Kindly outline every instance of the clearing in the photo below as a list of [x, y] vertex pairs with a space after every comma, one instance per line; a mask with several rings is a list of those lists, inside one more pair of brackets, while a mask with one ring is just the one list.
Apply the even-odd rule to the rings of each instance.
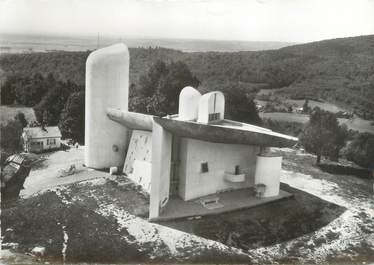
[[24, 113], [25, 117], [28, 122], [35, 121], [36, 119], [35, 114], [33, 108], [29, 107], [10, 106], [6, 106], [2, 105], [1, 107], [0, 105], [0, 114], [1, 112], [0, 119], [0, 124], [4, 124], [8, 121], [14, 118], [17, 113], [20, 112]]
[[[335, 113], [341, 111], [343, 112], [348, 110], [339, 107], [333, 104], [326, 102], [321, 102], [313, 100], [308, 100], [308, 106], [313, 109], [313, 108], [318, 107], [323, 110], [324, 110]], [[300, 100], [285, 99], [284, 102], [294, 105], [299, 106], [297, 107], [302, 107], [305, 102], [306, 101], [302, 99]]]
[[[280, 121], [294, 122], [301, 123], [307, 123], [309, 120], [309, 115], [307, 114], [296, 113], [278, 112], [260, 112], [259, 114], [262, 119], [270, 119]], [[359, 132], [363, 132], [374, 133], [374, 122], [369, 120], [365, 120], [355, 116], [356, 117], [350, 119], [342, 118], [338, 118], [339, 123], [342, 124], [346, 124], [348, 128]]]

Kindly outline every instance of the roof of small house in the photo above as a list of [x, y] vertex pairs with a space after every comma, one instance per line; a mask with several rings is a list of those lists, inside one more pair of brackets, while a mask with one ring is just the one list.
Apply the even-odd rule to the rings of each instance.
[[51, 126], [47, 127], [27, 127], [23, 129], [23, 132], [28, 136], [26, 137], [34, 139], [41, 138], [61, 138], [61, 133], [58, 127], [56, 126]]
[[22, 156], [18, 154], [13, 154], [15, 155], [12, 155], [7, 158], [5, 163], [8, 163], [13, 162], [20, 165], [24, 162], [25, 158]]

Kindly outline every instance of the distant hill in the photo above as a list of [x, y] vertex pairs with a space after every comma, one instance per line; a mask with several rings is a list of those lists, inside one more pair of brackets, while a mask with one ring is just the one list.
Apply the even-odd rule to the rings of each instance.
[[[160, 48], [130, 48], [130, 78], [132, 83], [137, 84], [139, 76], [145, 73], [149, 66], [157, 60], [172, 61], [181, 60], [187, 63], [194, 74], [202, 81], [201, 89], [206, 90], [219, 89], [223, 87], [234, 89], [239, 86], [248, 88], [248, 91], [255, 92], [262, 88], [276, 88], [275, 93], [283, 97], [294, 99], [300, 99], [309, 98], [318, 100], [322, 99], [352, 110], [362, 117], [374, 120], [374, 35], [336, 39], [291, 46], [276, 50], [260, 51], [225, 52], [202, 52], [188, 53], [170, 49]], [[50, 52], [48, 53], [13, 54], [4, 54], [0, 56], [0, 69], [4, 76], [14, 73], [25, 75], [31, 75], [39, 72], [45, 75], [51, 72], [58, 78], [64, 80], [70, 79], [78, 84], [84, 84], [85, 60], [90, 52]]]
[[66, 51], [83, 51], [96, 49], [98, 47], [103, 47], [120, 42], [125, 42], [129, 48], [146, 48], [150, 47], [155, 48], [159, 47], [178, 50], [186, 52], [202, 52], [213, 51], [226, 52], [249, 51], [267, 50], [272, 49], [277, 49], [295, 44], [296, 43], [269, 41], [254, 41], [212, 40], [189, 39], [153, 38], [116, 37], [98, 36], [85, 37], [53, 36], [45, 35], [41, 36], [35, 35], [7, 34], [0, 34], [0, 52], [12, 53], [33, 52]]

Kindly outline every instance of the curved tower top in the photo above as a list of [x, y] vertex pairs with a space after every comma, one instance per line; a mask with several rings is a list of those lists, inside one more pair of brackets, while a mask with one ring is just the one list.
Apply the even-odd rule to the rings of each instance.
[[113, 166], [119, 166], [123, 165], [127, 141], [127, 131], [125, 127], [108, 119], [106, 112], [107, 107], [128, 111], [128, 93], [129, 71], [129, 54], [128, 49], [125, 45], [121, 43], [97, 50], [91, 53], [88, 57], [86, 63], [86, 90], [85, 121], [85, 165], [94, 168], [107, 168]]
[[201, 96], [200, 92], [198, 91], [194, 88], [190, 86], [187, 86], [182, 89], [179, 96], [179, 105], [178, 116], [180, 120], [197, 120], [199, 103]]
[[224, 94], [221, 92], [217, 91], [213, 91], [205, 94], [200, 98], [199, 105], [198, 118], [198, 122], [204, 123], [208, 123], [212, 121], [220, 120], [224, 119], [225, 101]]

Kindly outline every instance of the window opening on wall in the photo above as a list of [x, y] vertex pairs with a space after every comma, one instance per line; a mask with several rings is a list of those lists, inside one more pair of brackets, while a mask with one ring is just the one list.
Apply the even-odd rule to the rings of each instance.
[[56, 144], [56, 139], [47, 139], [47, 145], [51, 145]]
[[208, 116], [208, 120], [210, 121], [219, 120], [220, 118], [220, 113], [210, 113]]
[[235, 168], [235, 175], [239, 175], [240, 173], [240, 169], [239, 165], [236, 165]]
[[208, 162], [204, 162], [202, 163], [201, 164], [201, 173], [205, 173], [209, 171], [208, 164]]

